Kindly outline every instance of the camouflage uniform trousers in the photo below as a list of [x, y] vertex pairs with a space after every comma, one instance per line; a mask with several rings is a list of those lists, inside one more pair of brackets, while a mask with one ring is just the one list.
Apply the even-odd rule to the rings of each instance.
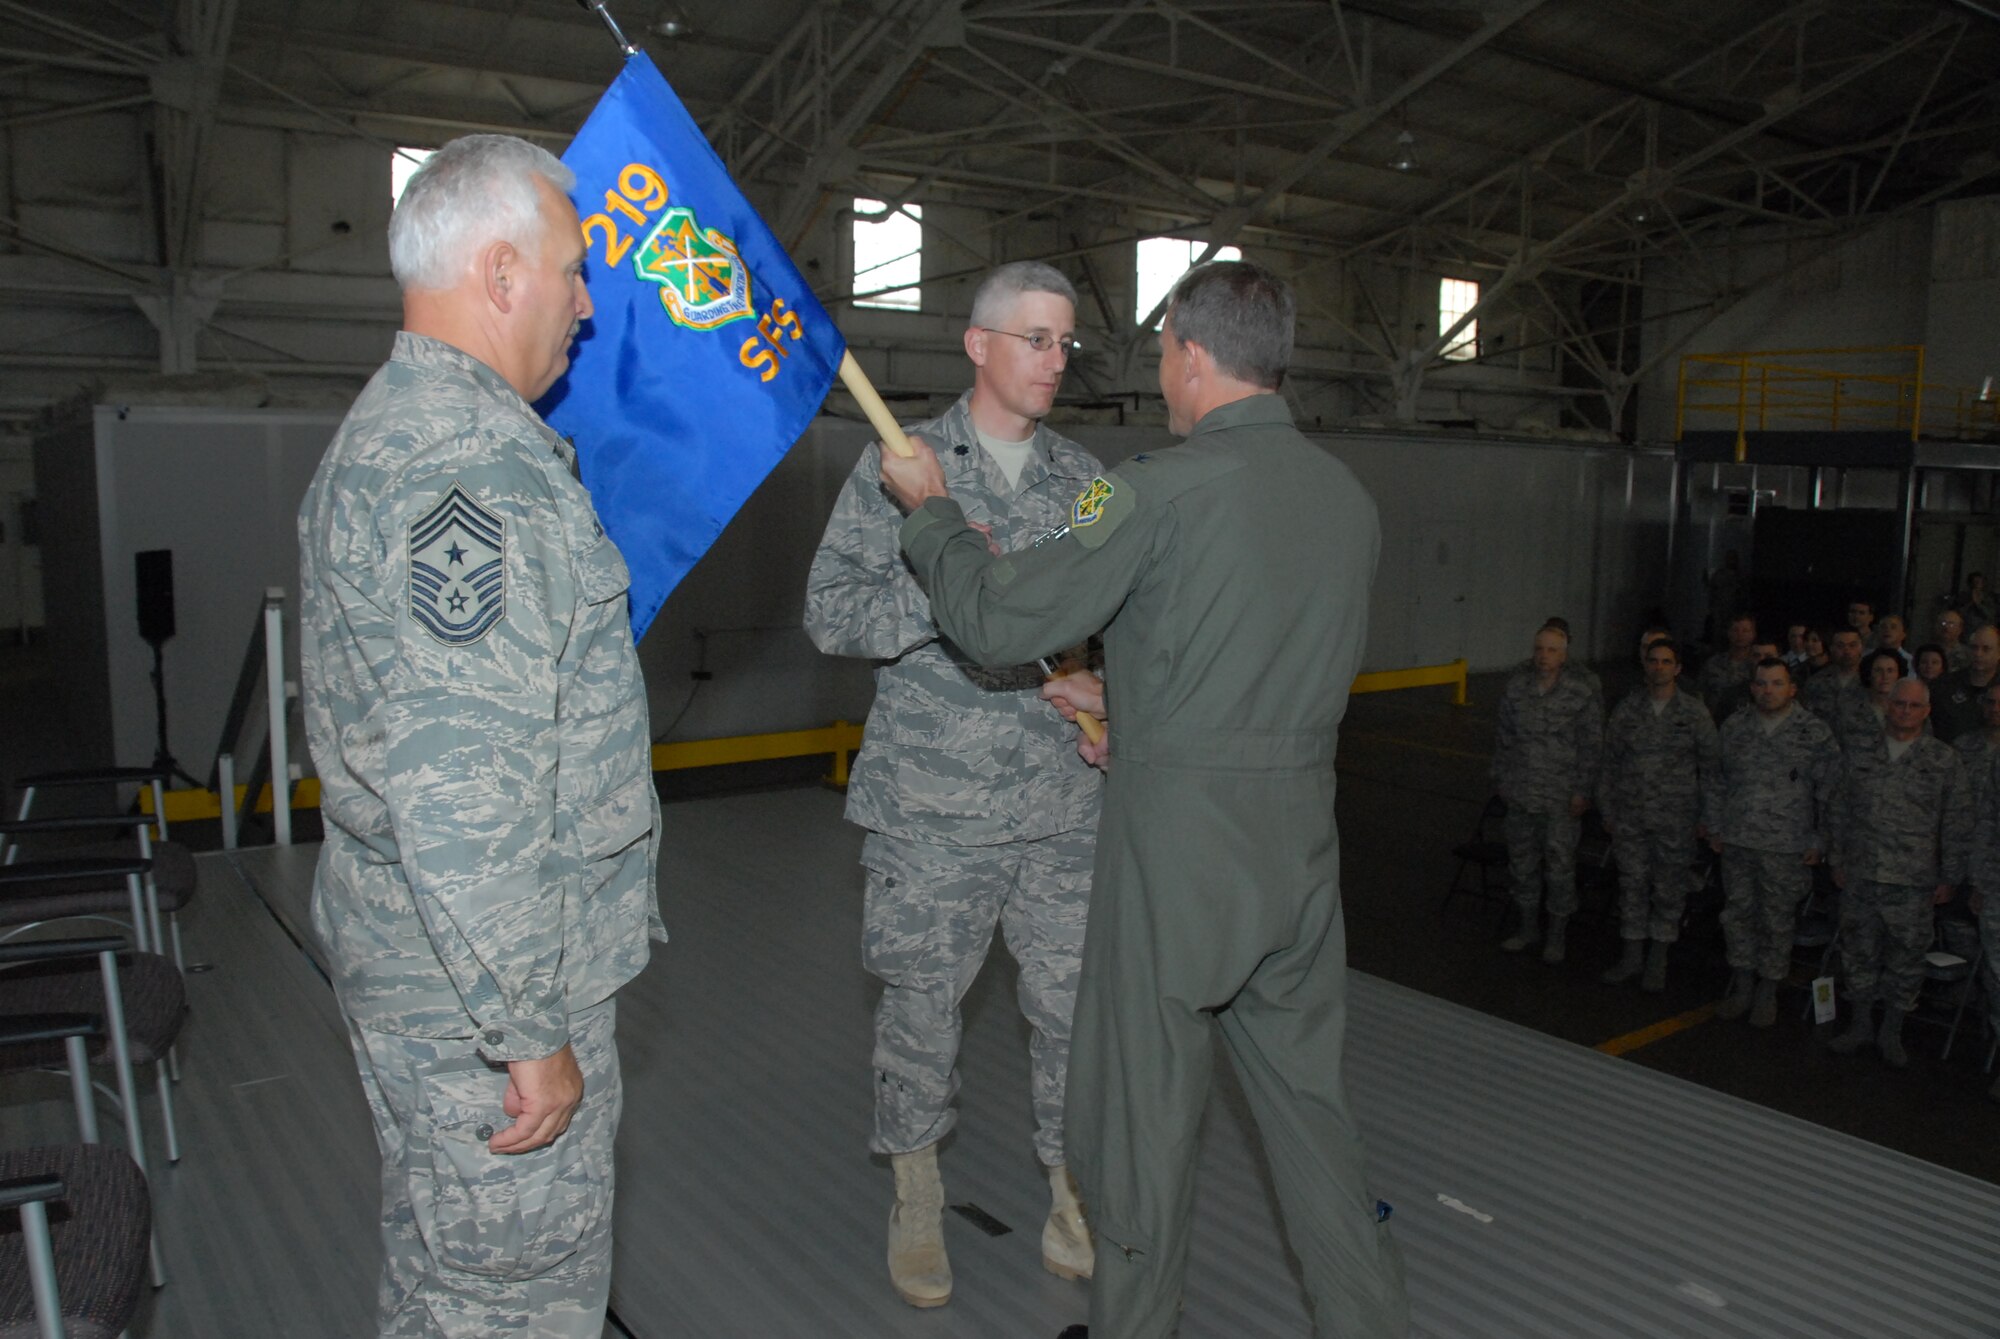
[[1546, 911], [1553, 916], [1568, 916], [1577, 910], [1576, 853], [1582, 822], [1566, 811], [1548, 814], [1524, 812], [1510, 805], [1503, 821], [1503, 835], [1507, 849], [1512, 893], [1525, 921], [1533, 918], [1542, 902], [1542, 883], [1546, 880]]
[[1675, 943], [1688, 898], [1696, 882], [1693, 866], [1693, 822], [1654, 831], [1628, 822], [1619, 824], [1612, 846], [1619, 873], [1619, 918], [1621, 939], [1634, 941], [1650, 939], [1664, 943]]
[[613, 1145], [623, 1097], [614, 1033], [614, 1000], [570, 1015], [571, 1043], [586, 1086], [584, 1098], [568, 1129], [547, 1147], [518, 1155], [489, 1153], [485, 1139], [514, 1123], [501, 1109], [509, 1074], [476, 1054], [477, 1038], [413, 1038], [349, 1025], [382, 1156], [384, 1270], [378, 1302], [382, 1339], [477, 1339], [500, 1335], [555, 1339], [601, 1339], [608, 1302], [612, 1251]]
[[875, 1121], [871, 1151], [892, 1154], [916, 1151], [939, 1141], [956, 1123], [957, 1059], [962, 1030], [960, 1006], [983, 964], [997, 923], [1019, 968], [1017, 1001], [1031, 1028], [1030, 1053], [1036, 1153], [1045, 1166], [1064, 1164], [1063, 1109], [1071, 1035], [1095, 849], [1095, 830], [1079, 830], [1030, 840], [971, 847], [911, 841], [870, 833], [861, 852], [867, 878], [863, 933], [863, 964], [885, 984], [875, 1015]]
[[2000, 1036], [2000, 888], [1981, 888], [1981, 907], [1978, 918], [1981, 944], [1984, 952], [1981, 970], [1981, 984], [1985, 994], [1985, 1005], [1995, 1038]]
[[1721, 917], [1728, 963], [1733, 969], [1755, 971], [1765, 980], [1782, 981], [1789, 974], [1795, 929], [1800, 905], [1811, 889], [1812, 868], [1804, 864], [1802, 852], [1767, 852], [1726, 843], [1721, 857], [1725, 899]]
[[1914, 1008], [1925, 977], [1925, 956], [1933, 942], [1935, 930], [1934, 885], [1914, 886], [1850, 878], [1842, 903], [1838, 937], [1839, 952], [1847, 994], [1854, 1001], [1876, 1001], [1907, 1011]]

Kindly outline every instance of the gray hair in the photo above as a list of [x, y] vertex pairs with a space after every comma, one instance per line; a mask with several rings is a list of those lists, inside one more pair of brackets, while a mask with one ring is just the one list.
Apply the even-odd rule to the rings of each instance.
[[1281, 385], [1293, 352], [1296, 304], [1289, 285], [1270, 271], [1254, 263], [1242, 261], [1212, 261], [1192, 268], [1177, 282], [1171, 294], [1167, 315], [1173, 336], [1182, 344], [1194, 343], [1206, 350], [1221, 371], [1237, 380], [1275, 391]]
[[575, 174], [545, 149], [510, 135], [480, 134], [455, 139], [434, 153], [409, 180], [389, 222], [388, 241], [392, 271], [401, 289], [444, 289], [453, 285], [468, 254], [486, 243], [502, 239], [527, 250], [541, 242], [540, 200], [533, 179], [539, 176], [561, 193], [575, 185]]
[[990, 273], [980, 284], [974, 295], [969, 322], [970, 326], [991, 327], [1003, 320], [1015, 299], [1026, 292], [1043, 292], [1062, 297], [1075, 307], [1077, 296], [1074, 286], [1060, 271], [1045, 263], [1037, 261], [1015, 261], [1001, 266]]

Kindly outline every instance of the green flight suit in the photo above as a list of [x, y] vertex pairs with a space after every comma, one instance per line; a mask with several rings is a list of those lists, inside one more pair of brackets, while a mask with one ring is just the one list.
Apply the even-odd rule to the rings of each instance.
[[1017, 664], [1076, 642], [1103, 626], [1112, 749], [1074, 1031], [1066, 1116], [1068, 1146], [1099, 1237], [1090, 1308], [1092, 1339], [1151, 1339], [1175, 1331], [1190, 1228], [1199, 1125], [1209, 1090], [1213, 1026], [1219, 1026], [1254, 1111], [1322, 1336], [1402, 1336], [1408, 1325], [1400, 1255], [1366, 1180], [1362, 1143], [1344, 1094], [1345, 952], [1334, 813], [1336, 733], [1363, 648], [1380, 534], [1374, 505], [1346, 467], [1299, 435], [1281, 398], [1265, 393], [1211, 410], [1180, 447], [1130, 460], [1083, 491], [1066, 525], [1029, 550], [994, 557], [951, 500], [932, 499], [908, 518], [901, 537], [939, 628], [964, 652], [989, 665]]

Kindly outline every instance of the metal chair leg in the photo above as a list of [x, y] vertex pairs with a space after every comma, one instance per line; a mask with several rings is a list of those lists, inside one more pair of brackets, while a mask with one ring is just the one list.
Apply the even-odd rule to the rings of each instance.
[[52, 1244], [45, 1203], [32, 1202], [20, 1206], [19, 1211], [35, 1312], [40, 1321], [38, 1326], [42, 1335], [62, 1339], [63, 1331]]
[[81, 1037], [65, 1038], [65, 1045], [72, 1096], [82, 1142], [93, 1145], [101, 1141], [97, 1119], [85, 1039]]
[[[128, 1154], [151, 1183], [134, 1084], [121, 993], [118, 986], [116, 956], [111, 950], [98, 954], [106, 1001], [106, 1021], [109, 1029], [128, 1142]], [[156, 1228], [150, 1241], [149, 1257], [154, 1288], [164, 1286], [166, 1279]]]
[[171, 1090], [171, 1084], [164, 1059], [156, 1062], [156, 1087], [160, 1098], [166, 1141], [168, 1163], [177, 1164], [181, 1156]]
[[1941, 1060], [1948, 1059], [1963, 1017], [1978, 984], [1985, 956], [1985, 946], [1981, 944], [1970, 964], [1967, 975], [1959, 985], [1957, 1005], [1940, 1056]]

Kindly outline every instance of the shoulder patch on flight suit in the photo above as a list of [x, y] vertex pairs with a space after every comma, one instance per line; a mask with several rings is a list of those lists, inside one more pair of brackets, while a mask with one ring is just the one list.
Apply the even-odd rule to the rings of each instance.
[[447, 646], [462, 646], [477, 642], [498, 623], [504, 612], [504, 567], [505, 529], [502, 517], [477, 504], [455, 484], [435, 506], [411, 522], [408, 529], [409, 576], [408, 597], [411, 615], [435, 641]]
[[[1128, 479], [1114, 473], [1108, 476], [1100, 476], [1077, 498], [1068, 534], [1084, 547], [1093, 549], [1101, 546], [1132, 512], [1136, 504], [1136, 492]], [[1088, 522], [1074, 519], [1094, 493], [1096, 497], [1091, 504]]]
[[1077, 497], [1072, 506], [1071, 526], [1079, 528], [1094, 524], [1099, 518], [1105, 505], [1115, 494], [1115, 487], [1102, 476], [1097, 476]]

